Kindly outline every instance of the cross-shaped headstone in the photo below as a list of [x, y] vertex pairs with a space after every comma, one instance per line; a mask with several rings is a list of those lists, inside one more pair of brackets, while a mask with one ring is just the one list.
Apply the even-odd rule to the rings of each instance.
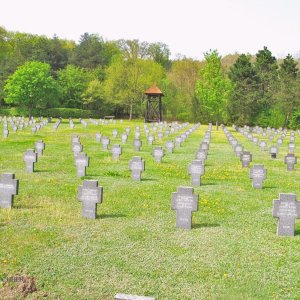
[[295, 150], [295, 143], [291, 142], [288, 144], [289, 153], [292, 153], [293, 154]]
[[164, 151], [162, 147], [160, 146], [156, 146], [158, 147], [155, 147], [152, 153], [152, 154], [154, 157], [156, 162], [161, 163], [162, 159], [162, 158], [164, 155]]
[[6, 127], [3, 131], [3, 134], [4, 138], [7, 138], [9, 134], [9, 131]]
[[182, 142], [182, 138], [179, 136], [175, 138], [175, 143], [176, 147], [180, 147]]
[[207, 158], [207, 152], [205, 150], [201, 149], [199, 149], [198, 151], [197, 149], [196, 155], [196, 159], [199, 160], [203, 161], [204, 162]]
[[82, 144], [79, 142], [73, 142], [72, 144], [72, 148], [74, 155], [75, 158], [83, 149], [83, 147]]
[[153, 145], [154, 137], [155, 136], [149, 135], [147, 139], [149, 145]]
[[139, 156], [135, 156], [130, 160], [129, 165], [129, 169], [131, 170], [132, 174], [132, 179], [135, 180], [141, 180], [141, 174], [144, 170], [145, 172], [145, 161], [141, 159], [143, 158]]
[[0, 178], [0, 207], [3, 208], [11, 208], [13, 207], [13, 203], [14, 195], [18, 195], [18, 180], [15, 179], [15, 175], [13, 174], [2, 174]]
[[98, 132], [97, 134], [96, 132], [96, 142], [100, 143], [101, 141], [102, 134]]
[[172, 204], [171, 206], [173, 210], [176, 210], [176, 227], [178, 228], [191, 229], [192, 225], [192, 212], [194, 212], [198, 210], [198, 195], [194, 195], [193, 192], [193, 188], [191, 187], [178, 187], [177, 192], [173, 192], [172, 195]]
[[201, 146], [200, 144], [200, 149], [207, 151], [205, 152], [207, 153], [209, 149], [209, 144], [204, 142], [202, 142]]
[[244, 148], [242, 145], [238, 144], [236, 144], [234, 148], [234, 149], [236, 156], [240, 157], [241, 153], [243, 152]]
[[295, 219], [300, 218], [300, 202], [296, 200], [296, 194], [289, 194], [279, 193], [279, 199], [273, 200], [273, 217], [278, 217], [277, 231], [277, 235], [282, 236], [294, 236], [295, 226]]
[[276, 158], [278, 152], [278, 148], [275, 146], [271, 146], [269, 150], [270, 154], [271, 154], [271, 158]]
[[102, 145], [103, 149], [107, 150], [108, 148], [109, 143], [110, 145], [110, 139], [107, 137], [102, 137], [101, 140]]
[[191, 164], [189, 164], [188, 168], [188, 172], [190, 176], [191, 174], [191, 184], [194, 186], [200, 186], [201, 182], [201, 176], [204, 175], [205, 170], [204, 166], [203, 161], [199, 160], [193, 160]]
[[117, 138], [118, 132], [115, 128], [112, 132], [113, 138]]
[[77, 168], [77, 176], [80, 177], [85, 176], [86, 174], [86, 167], [90, 166], [89, 165], [89, 159], [85, 153], [81, 152], [75, 158], [75, 164]]
[[133, 143], [134, 147], [134, 148], [136, 151], [140, 151], [140, 147], [142, 146], [142, 141], [139, 139], [134, 139]]
[[294, 165], [297, 164], [297, 158], [294, 154], [290, 153], [285, 156], [285, 163], [287, 166], [287, 170], [290, 171], [294, 170]]
[[158, 134], [157, 135], [159, 140], [162, 140], [163, 136], [163, 133], [162, 132], [158, 132]]
[[243, 151], [240, 156], [240, 160], [242, 163], [242, 167], [248, 167], [250, 163], [252, 160], [252, 154], [248, 151]]
[[266, 178], [267, 171], [264, 167], [263, 165], [254, 165], [250, 170], [250, 171], [249, 175], [252, 180], [252, 186], [257, 189], [261, 189], [262, 188], [262, 184], [263, 182]]
[[94, 180], [84, 180], [83, 185], [78, 187], [78, 197], [79, 201], [83, 203], [82, 212], [82, 216], [85, 218], [95, 219], [96, 218], [97, 210], [97, 203], [102, 203], [103, 195], [103, 189], [102, 187], [98, 187], [98, 181]]
[[128, 137], [127, 133], [122, 133], [121, 137], [122, 143], [126, 143], [128, 138]]
[[38, 157], [43, 155], [43, 151], [45, 148], [45, 143], [41, 140], [40, 140], [36, 142], [35, 145], [35, 149], [38, 155]]
[[166, 147], [169, 153], [173, 153], [174, 146], [175, 146], [173, 141], [170, 140], [166, 142]]
[[116, 144], [112, 146], [112, 155], [115, 160], [119, 160], [120, 156], [122, 153], [122, 149], [119, 144]]
[[267, 145], [266, 141], [260, 141], [259, 145], [261, 150], [261, 151], [265, 151], [265, 150], [267, 146]]
[[37, 153], [35, 153], [33, 149], [30, 149], [25, 152], [23, 159], [26, 165], [26, 172], [31, 173], [35, 172], [34, 171], [34, 165], [37, 161]]

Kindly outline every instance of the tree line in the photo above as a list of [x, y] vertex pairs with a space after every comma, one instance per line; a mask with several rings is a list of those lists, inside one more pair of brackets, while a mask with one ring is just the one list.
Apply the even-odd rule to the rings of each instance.
[[78, 43], [55, 36], [51, 38], [25, 33], [11, 32], [0, 26], [0, 102], [2, 107], [28, 107], [29, 113], [35, 108], [49, 108], [58, 107], [98, 110], [100, 115], [113, 114], [117, 116], [140, 117], [144, 114], [144, 99], [143, 91], [152, 85], [156, 85], [164, 92], [163, 104], [164, 116], [169, 119], [209, 122], [243, 125], [278, 126], [289, 126], [295, 129], [300, 123], [300, 75], [298, 67], [299, 61], [289, 55], [278, 61], [266, 46], [254, 55], [244, 54], [234, 54], [221, 57], [216, 49], [205, 52], [203, 61], [181, 56], [172, 60], [170, 50], [165, 43], [149, 43], [136, 40], [127, 40], [107, 41], [97, 34], [83, 33]]

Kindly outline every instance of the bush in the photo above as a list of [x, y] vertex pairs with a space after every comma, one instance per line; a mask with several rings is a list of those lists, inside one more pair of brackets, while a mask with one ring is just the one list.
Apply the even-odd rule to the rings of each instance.
[[[52, 117], [56, 118], [60, 117], [65, 118], [97, 118], [102, 117], [105, 115], [104, 114], [98, 111], [92, 110], [88, 110], [69, 108], [49, 108], [47, 109], [33, 109], [32, 114], [34, 117], [38, 117], [42, 116], [47, 117]], [[29, 110], [25, 108], [21, 108], [13, 107], [14, 108], [10, 108], [0, 109], [0, 115], [4, 116], [29, 116]]]
[[296, 130], [294, 129], [299, 129], [300, 127], [300, 110], [298, 110], [293, 113], [289, 122], [289, 126], [290, 128]]
[[270, 126], [271, 127], [278, 128], [284, 126], [285, 120], [285, 116], [280, 109], [276, 108], [272, 108], [272, 109], [265, 111], [261, 112], [254, 123], [255, 124], [262, 127], [266, 127]]

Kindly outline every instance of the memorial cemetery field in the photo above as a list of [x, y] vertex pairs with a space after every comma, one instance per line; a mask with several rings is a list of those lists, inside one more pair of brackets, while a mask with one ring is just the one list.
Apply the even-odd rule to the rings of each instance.
[[[71, 130], [68, 120], [64, 119], [56, 131], [52, 129], [55, 119], [33, 135], [29, 126], [15, 133], [11, 132], [7, 138], [0, 136], [0, 173], [14, 173], [19, 182], [19, 193], [15, 196], [13, 209], [0, 209], [0, 299], [7, 299], [12, 296], [21, 297], [22, 293], [17, 291], [18, 283], [7, 279], [19, 276], [33, 277], [38, 291], [28, 294], [27, 299], [41, 298], [56, 299], [112, 299], [116, 293], [136, 294], [171, 300], [196, 299], [300, 299], [300, 221], [296, 220], [295, 237], [281, 237], [276, 235], [277, 219], [272, 217], [273, 199], [278, 199], [280, 193], [294, 193], [300, 198], [300, 166], [295, 165], [295, 171], [288, 171], [283, 158], [288, 152], [289, 130], [276, 158], [272, 160], [268, 151], [263, 152], [243, 135], [232, 128], [226, 127], [252, 155], [252, 161], [249, 168], [244, 168], [230, 145], [222, 128], [212, 127], [210, 146], [200, 187], [194, 187], [194, 193], [199, 195], [198, 211], [193, 213], [192, 230], [176, 229], [176, 211], [171, 210], [171, 196], [179, 186], [191, 186], [188, 166], [194, 158], [208, 126], [203, 123], [171, 154], [166, 151], [161, 163], [157, 163], [151, 154], [154, 146], [165, 146], [166, 140], [172, 140], [195, 124], [190, 124], [160, 141], [157, 136], [152, 146], [147, 143], [143, 123], [138, 121], [128, 121], [96, 125], [87, 120], [87, 128], [74, 119], [75, 128]], [[81, 216], [82, 206], [77, 197], [78, 189], [85, 179], [97, 180], [103, 189], [103, 202], [98, 205], [96, 220], [86, 219]], [[75, 134], [79, 136], [84, 152], [91, 159], [84, 178], [77, 177], [70, 137]], [[33, 149], [37, 140], [43, 140], [46, 146], [44, 153], [37, 161], [34, 173], [26, 173], [23, 155], [27, 149]], [[248, 171], [255, 164], [263, 164], [267, 171], [267, 176], [262, 189], [254, 189]], [[141, 176], [141, 181], [132, 181], [129, 163], [133, 156], [141, 156], [145, 161], [145, 171]], [[134, 130], [136, 126], [140, 126], [142, 145], [140, 153], [133, 149]], [[109, 150], [103, 150], [101, 144], [94, 139], [97, 132], [110, 138]], [[115, 144], [121, 144], [123, 152], [118, 161], [112, 159], [111, 147]], [[127, 143], [122, 145], [120, 136], [127, 126], [131, 128]], [[299, 136], [296, 131], [296, 157], [300, 154]], [[117, 139], [112, 137], [112, 129], [118, 129]]]

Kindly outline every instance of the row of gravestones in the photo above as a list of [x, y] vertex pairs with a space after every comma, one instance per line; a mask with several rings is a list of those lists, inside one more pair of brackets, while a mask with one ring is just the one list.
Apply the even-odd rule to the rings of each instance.
[[[236, 138], [234, 138], [229, 130], [225, 127], [223, 127], [223, 130], [228, 140], [228, 141], [231, 145], [232, 146], [236, 156], [239, 157], [243, 168], [249, 167], [249, 166], [252, 161], [252, 154], [248, 151], [244, 151], [244, 148], [242, 144], [238, 142]], [[250, 169], [249, 174], [250, 179], [252, 179], [252, 187], [256, 189], [262, 189], [262, 185], [264, 180], [266, 179], [267, 171], [262, 164], [256, 164]]]
[[[279, 193], [279, 199], [273, 200], [273, 209], [272, 216], [278, 218], [277, 229], [277, 235], [282, 236], [295, 236], [295, 219], [300, 218], [300, 202], [296, 200], [296, 194], [291, 194]], [[266, 178], [267, 171], [263, 165], [254, 165], [249, 174], [251, 179], [253, 180], [252, 185], [254, 188], [261, 189], [263, 180]], [[222, 127], [228, 139], [232, 141], [229, 137], [233, 137], [230, 132], [226, 127]], [[250, 159], [248, 157], [247, 161]]]
[[37, 132], [49, 123], [51, 122], [51, 118], [45, 119], [45, 121], [42, 117], [38, 119], [38, 122], [35, 121], [33, 117], [28, 120], [30, 121], [25, 121], [25, 117], [21, 117], [15, 118], [17, 117], [10, 118], [12, 117], [6, 118], [6, 115], [5, 117], [1, 118], [0, 124], [2, 121], [3, 123], [3, 137], [6, 138], [9, 136], [9, 130], [8, 123], [9, 123], [11, 127], [13, 132], [15, 133], [19, 130], [24, 130], [22, 129], [29, 127], [27, 126], [31, 126], [31, 132], [35, 134]]
[[[292, 172], [295, 168], [294, 167], [296, 163], [297, 165], [297, 158], [294, 153], [296, 147], [295, 142], [294, 144], [295, 138], [294, 133], [291, 132], [291, 134], [290, 141], [288, 145], [288, 149], [289, 153], [284, 157], [284, 162], [287, 166], [287, 170]], [[267, 145], [266, 141], [262, 141], [258, 142], [257, 138], [255, 139], [249, 131], [242, 129], [236, 129], [236, 130], [244, 135], [248, 140], [252, 142], [256, 145], [260, 146], [261, 151], [265, 151], [265, 149]], [[277, 146], [273, 145], [269, 148], [269, 150], [272, 160], [276, 158], [279, 151], [280, 144], [281, 146], [286, 135], [286, 132], [284, 132], [281, 137], [277, 139]]]
[[41, 140], [40, 140], [35, 143], [35, 149], [28, 149], [25, 153], [23, 157], [26, 167], [26, 172], [29, 173], [33, 173], [35, 164], [37, 161], [39, 159], [37, 158], [42, 156], [45, 149], [45, 143]]

